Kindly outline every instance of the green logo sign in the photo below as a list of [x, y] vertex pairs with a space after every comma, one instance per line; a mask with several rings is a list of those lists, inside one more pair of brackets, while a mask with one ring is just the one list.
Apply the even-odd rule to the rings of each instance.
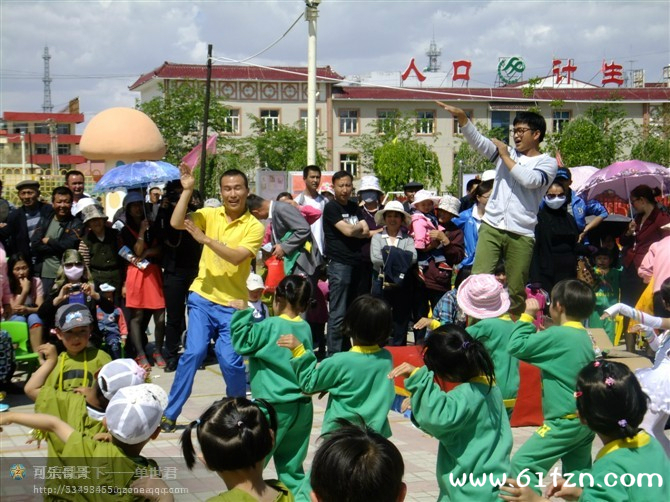
[[515, 57], [501, 59], [498, 66], [498, 76], [501, 81], [506, 84], [512, 84], [517, 82], [521, 79], [526, 67], [525, 64], [521, 58], [514, 56]]

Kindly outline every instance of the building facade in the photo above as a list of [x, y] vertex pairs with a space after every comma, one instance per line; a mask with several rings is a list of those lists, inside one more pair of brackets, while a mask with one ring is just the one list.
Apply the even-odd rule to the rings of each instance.
[[[378, 85], [360, 78], [355, 82], [347, 81], [328, 66], [317, 70], [317, 132], [324, 137], [329, 161], [324, 170], [348, 170], [357, 178], [364, 174], [360, 166], [360, 154], [349, 144], [352, 138], [383, 128], [383, 122], [397, 115], [414, 117], [416, 121], [416, 138], [430, 145], [438, 156], [442, 172], [442, 189], [451, 183], [455, 156], [462, 139], [457, 124], [450, 115], [436, 104], [437, 99], [465, 109], [474, 122], [482, 122], [487, 128], [499, 127], [510, 129], [516, 112], [533, 107], [538, 108], [547, 121], [549, 133], [555, 131], [565, 123], [582, 114], [592, 104], [609, 102], [615, 99], [623, 106], [627, 116], [636, 126], [649, 123], [652, 109], [670, 101], [670, 85], [650, 84], [636, 88], [600, 87], [573, 80], [570, 84], [554, 85], [551, 76], [536, 82], [531, 98], [522, 84], [488, 88], [439, 87], [438, 78], [416, 83], [403, 75], [383, 74], [396, 80], [396, 85]], [[269, 125], [276, 123], [303, 126], [307, 113], [307, 69], [292, 67], [259, 68], [243, 66], [219, 65], [212, 68], [212, 95], [222, 100], [230, 110], [227, 130], [220, 133], [236, 136], [250, 135], [249, 113]], [[145, 102], [178, 85], [194, 80], [204, 82], [206, 77], [206, 65], [181, 65], [167, 62], [154, 70], [141, 76], [129, 89], [140, 93], [140, 101]]]

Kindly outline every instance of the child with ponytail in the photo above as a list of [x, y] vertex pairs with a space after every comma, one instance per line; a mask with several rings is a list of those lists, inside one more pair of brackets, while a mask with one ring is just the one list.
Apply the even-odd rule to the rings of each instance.
[[229, 490], [207, 500], [220, 502], [251, 501], [266, 501], [291, 502], [295, 499], [285, 485], [275, 480], [264, 480], [262, 474], [266, 459], [272, 450], [277, 426], [275, 414], [271, 405], [257, 401], [253, 402], [245, 398], [225, 398], [214, 403], [196, 420], [188, 424], [181, 437], [181, 448], [187, 466], [191, 471], [195, 464], [196, 454], [192, 439], [192, 431], [195, 430], [202, 458], [207, 468], [217, 473], [223, 480]]
[[[392, 370], [388, 377], [406, 376], [405, 387], [411, 394], [410, 402], [414, 421], [421, 429], [439, 440], [437, 475], [441, 501], [455, 501], [466, 500], [493, 501], [498, 499], [499, 492], [495, 482], [502, 483], [510, 467], [510, 454], [512, 446], [512, 434], [500, 389], [495, 384], [493, 363], [483, 344], [471, 336], [461, 327], [454, 325], [443, 325], [438, 328], [426, 339], [423, 352], [425, 367], [417, 368], [407, 363], [403, 363]], [[434, 380], [435, 376], [447, 381], [461, 384], [445, 393]]]
[[239, 311], [233, 315], [231, 326], [231, 338], [233, 347], [238, 354], [249, 357], [249, 368], [251, 392], [254, 398], [266, 400], [274, 407], [279, 425], [276, 432], [274, 447], [266, 459], [266, 464], [273, 457], [278, 477], [296, 497], [304, 484], [305, 474], [303, 466], [307, 453], [313, 418], [312, 398], [303, 394], [290, 362], [291, 354], [278, 346], [277, 342], [282, 335], [292, 333], [308, 350], [312, 350], [311, 330], [309, 324], [299, 316], [308, 309], [311, 296], [311, 285], [307, 279], [298, 275], [289, 275], [280, 282], [276, 289], [273, 305], [274, 316], [255, 323], [253, 308]]
[[[550, 497], [559, 497], [569, 500], [592, 501], [653, 501], [670, 500], [670, 489], [666, 481], [670, 478], [670, 462], [658, 442], [639, 427], [647, 409], [647, 398], [635, 376], [627, 366], [616, 362], [596, 361], [586, 365], [578, 375], [575, 396], [579, 419], [598, 435], [604, 445], [597, 454], [592, 469], [569, 478], [560, 478], [552, 481], [546, 495]], [[510, 501], [547, 501], [527, 487], [519, 488], [518, 483], [512, 482], [512, 486], [502, 488], [502, 499]]]

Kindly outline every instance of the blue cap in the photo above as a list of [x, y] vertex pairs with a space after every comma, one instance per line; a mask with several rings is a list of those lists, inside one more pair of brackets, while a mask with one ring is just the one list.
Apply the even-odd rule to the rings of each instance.
[[571, 180], [572, 178], [569, 169], [565, 168], [559, 168], [557, 171], [556, 178], [554, 179], [564, 179]]

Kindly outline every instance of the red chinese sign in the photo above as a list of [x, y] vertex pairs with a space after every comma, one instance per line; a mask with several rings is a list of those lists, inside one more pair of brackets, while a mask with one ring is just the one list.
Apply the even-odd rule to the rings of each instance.
[[453, 81], [459, 80], [463, 80], [470, 81], [470, 71], [472, 64], [470, 61], [464, 60], [460, 60], [458, 61], [453, 61]]
[[613, 83], [620, 86], [624, 84], [623, 73], [623, 65], [616, 64], [613, 60], [609, 65], [603, 61], [602, 71], [603, 75], [602, 84], [603, 86], [609, 83]]
[[554, 75], [554, 80], [557, 85], [562, 82], [565, 77], [566, 83], [569, 84], [571, 83], [572, 74], [578, 69], [574, 64], [572, 59], [567, 59], [567, 64], [563, 66], [563, 60], [559, 59], [554, 59], [553, 62], [552, 74]]
[[407, 68], [401, 76], [402, 80], [405, 81], [409, 76], [411, 72], [414, 72], [417, 78], [422, 83], [426, 78], [418, 69], [415, 63], [415, 59], [412, 58]]

